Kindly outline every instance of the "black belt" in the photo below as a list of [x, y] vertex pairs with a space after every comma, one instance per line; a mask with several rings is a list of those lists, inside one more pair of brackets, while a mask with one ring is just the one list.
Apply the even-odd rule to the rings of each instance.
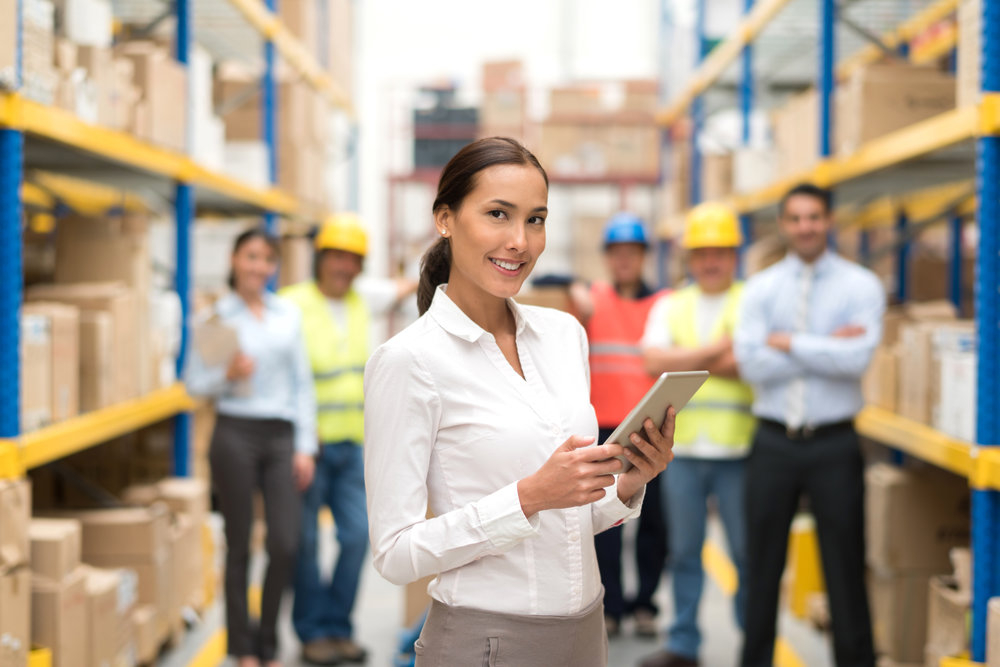
[[853, 420], [847, 420], [815, 426], [804, 426], [797, 428], [792, 428], [782, 423], [771, 419], [759, 418], [760, 425], [783, 432], [789, 440], [798, 441], [813, 440], [839, 432], [854, 428]]

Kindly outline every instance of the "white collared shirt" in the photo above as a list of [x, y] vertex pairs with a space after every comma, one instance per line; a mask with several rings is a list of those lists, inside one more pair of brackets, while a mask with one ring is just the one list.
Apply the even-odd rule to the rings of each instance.
[[[514, 614], [568, 615], [581, 611], [602, 594], [592, 535], [639, 514], [643, 491], [623, 505], [612, 486], [602, 500], [584, 507], [543, 511], [526, 520], [520, 506], [516, 483], [535, 472], [570, 435], [596, 436], [598, 429], [590, 398], [587, 342], [584, 330], [573, 317], [555, 310], [508, 303], [516, 321], [516, 341], [524, 379], [509, 365], [493, 336], [478, 326], [448, 297], [441, 286], [427, 314], [378, 349], [367, 364], [365, 383], [365, 468], [370, 532], [375, 568], [390, 581], [401, 585], [428, 575], [438, 575], [428, 589], [433, 598], [450, 605]], [[425, 518], [428, 506], [434, 518]]]

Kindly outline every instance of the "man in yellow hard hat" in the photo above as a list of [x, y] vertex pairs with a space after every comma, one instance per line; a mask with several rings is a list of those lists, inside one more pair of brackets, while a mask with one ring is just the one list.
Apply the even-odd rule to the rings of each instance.
[[664, 506], [671, 543], [669, 566], [672, 576], [675, 615], [664, 649], [641, 662], [642, 667], [687, 667], [697, 665], [701, 636], [698, 626], [698, 611], [704, 576], [701, 557], [705, 537], [708, 499], [714, 497], [741, 585], [735, 599], [737, 623], [743, 627], [743, 589], [745, 552], [744, 469], [755, 427], [751, 411], [753, 395], [749, 386], [740, 380], [732, 343], [740, 309], [743, 286], [736, 278], [741, 232], [737, 218], [728, 207], [713, 202], [696, 206], [687, 216], [682, 244], [694, 283], [662, 298], [651, 310], [642, 341], [645, 369], [654, 376], [667, 371], [709, 370], [712, 375], [677, 418], [673, 461], [666, 471]]
[[[293, 624], [303, 646], [303, 660], [315, 664], [335, 664], [365, 661], [368, 652], [354, 641], [351, 617], [368, 542], [368, 531], [362, 455], [363, 427], [363, 371], [369, 355], [371, 314], [392, 307], [416, 288], [411, 281], [391, 281], [360, 290], [357, 280], [368, 252], [368, 236], [358, 217], [350, 212], [330, 216], [315, 238], [314, 279], [282, 290], [282, 295], [300, 307], [306, 343], [314, 377], [320, 447], [314, 479], [304, 498], [302, 537], [296, 575]], [[323, 504], [328, 506], [335, 520], [339, 554], [330, 583], [321, 583], [317, 549], [318, 513]]]

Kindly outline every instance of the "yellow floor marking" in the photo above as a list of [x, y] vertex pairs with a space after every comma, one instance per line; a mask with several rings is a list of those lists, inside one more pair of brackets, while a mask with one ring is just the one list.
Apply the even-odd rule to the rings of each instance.
[[226, 634], [224, 629], [218, 629], [204, 645], [195, 657], [188, 663], [188, 667], [217, 667], [222, 663], [226, 656], [227, 649], [226, 638]]
[[[728, 596], [732, 597], [736, 593], [738, 584], [738, 575], [735, 567], [723, 549], [711, 539], [707, 539], [703, 547], [702, 558], [704, 570], [720, 589]], [[805, 664], [797, 654], [791, 644], [779, 637], [776, 642], [774, 658], [775, 667], [805, 667]]]
[[776, 642], [774, 657], [774, 661], [775, 667], [805, 667], [805, 663], [801, 659], [796, 653], [793, 647], [783, 638], [779, 637]]

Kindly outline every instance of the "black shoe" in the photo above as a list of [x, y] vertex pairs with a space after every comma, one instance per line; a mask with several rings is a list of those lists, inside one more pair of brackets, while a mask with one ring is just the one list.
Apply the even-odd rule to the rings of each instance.
[[666, 650], [663, 650], [655, 654], [644, 659], [639, 665], [639, 667], [699, 667], [699, 662], [695, 659], [679, 655]]

